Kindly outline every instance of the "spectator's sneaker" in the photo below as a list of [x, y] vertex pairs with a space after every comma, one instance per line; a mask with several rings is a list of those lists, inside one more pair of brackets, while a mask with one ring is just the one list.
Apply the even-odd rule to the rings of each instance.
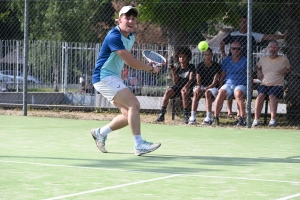
[[276, 120], [275, 119], [271, 119], [268, 126], [273, 126], [274, 128], [277, 124]]
[[238, 121], [237, 126], [245, 126], [244, 120], [243, 117], [239, 117]]
[[196, 119], [192, 119], [190, 118], [188, 122], [188, 124], [192, 125], [195, 124], [196, 124]]
[[164, 119], [164, 114], [161, 113], [161, 115], [160, 113], [157, 119], [157, 122], [164, 122], [165, 118]]
[[213, 120], [205, 118], [202, 123], [202, 125], [212, 125], [213, 124]]
[[220, 124], [219, 119], [218, 117], [214, 117], [213, 119], [213, 123], [211, 124], [215, 125], [219, 125]]
[[184, 115], [184, 123], [187, 124], [189, 123], [189, 117], [186, 115]]
[[255, 126], [259, 126], [260, 124], [260, 123], [259, 119], [254, 119], [253, 123], [252, 124], [253, 128]]
[[97, 146], [100, 151], [104, 153], [107, 153], [107, 150], [105, 148], [105, 141], [107, 140], [107, 136], [102, 136], [100, 133], [100, 128], [95, 128], [97, 129], [92, 129], [91, 132], [93, 139], [94, 139]]
[[149, 153], [157, 149], [161, 146], [161, 143], [156, 143], [156, 144], [149, 142], [148, 142], [145, 140], [144, 139], [140, 145], [135, 147], [135, 154], [136, 156], [140, 156], [144, 154]]

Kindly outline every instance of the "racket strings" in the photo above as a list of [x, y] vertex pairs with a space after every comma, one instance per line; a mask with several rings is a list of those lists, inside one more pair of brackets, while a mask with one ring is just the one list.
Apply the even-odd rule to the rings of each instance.
[[163, 57], [159, 54], [155, 52], [151, 51], [144, 51], [144, 56], [149, 62], [149, 59], [151, 63], [151, 61], [156, 62], [160, 64], [162, 64], [166, 62], [165, 58]]

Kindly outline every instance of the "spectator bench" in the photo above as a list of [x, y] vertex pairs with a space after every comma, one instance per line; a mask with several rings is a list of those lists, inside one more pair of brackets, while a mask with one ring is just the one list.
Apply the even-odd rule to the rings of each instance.
[[[181, 96], [177, 96], [175, 97], [171, 97], [170, 99], [171, 107], [170, 105], [172, 120], [176, 119], [175, 118], [176, 112], [176, 108], [179, 104], [181, 107], [180, 111], [183, 110], [182, 105], [182, 98]], [[267, 125], [268, 115], [269, 97], [270, 96], [266, 95], [264, 101], [265, 106], [264, 107], [264, 125]], [[256, 99], [257, 95], [257, 90], [254, 90], [253, 94], [252, 95], [252, 99]], [[284, 97], [282, 99], [278, 99], [280, 103], [281, 102], [283, 103], [285, 102]], [[191, 102], [193, 98], [191, 94]], [[201, 100], [201, 99], [205, 99], [203, 97], [200, 99], [199, 103]], [[254, 101], [253, 103], [253, 109], [254, 107]]]

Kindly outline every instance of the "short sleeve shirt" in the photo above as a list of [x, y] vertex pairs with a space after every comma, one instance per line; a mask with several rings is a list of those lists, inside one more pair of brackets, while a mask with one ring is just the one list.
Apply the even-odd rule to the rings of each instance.
[[274, 59], [270, 59], [267, 55], [266, 57], [262, 57], [257, 64], [257, 67], [262, 70], [264, 77], [262, 81], [262, 85], [271, 86], [284, 86], [284, 75], [281, 74], [281, 70], [288, 69], [290, 69], [291, 68], [289, 60], [284, 56], [278, 56], [278, 57]]
[[124, 62], [121, 57], [120, 58], [116, 52], [118, 50], [126, 50], [130, 51], [135, 41], [135, 37], [131, 32], [128, 37], [127, 39], [121, 32], [118, 26], [109, 31], [104, 40], [101, 47], [96, 63], [94, 70], [94, 72], [92, 82], [93, 84], [98, 82], [103, 79], [109, 76], [114, 76], [121, 77], [121, 72], [123, 68], [124, 64]]
[[178, 85], [180, 87], [184, 87], [187, 83], [189, 80], [189, 76], [191, 72], [195, 73], [195, 65], [191, 64], [190, 63], [187, 67], [183, 68], [182, 69], [179, 65], [176, 69], [176, 72], [175, 72], [179, 78], [177, 86]]
[[214, 78], [216, 74], [220, 74], [222, 72], [221, 65], [215, 62], [214, 61], [210, 67], [209, 65], [209, 67], [204, 64], [204, 62], [200, 62], [196, 68], [196, 74], [199, 74], [201, 78], [201, 85], [205, 86], [205, 87], [211, 84], [212, 83]]
[[246, 57], [242, 57], [239, 61], [235, 63], [233, 61], [231, 56], [227, 56], [222, 62], [222, 70], [225, 71], [226, 75], [225, 76], [225, 82], [226, 84], [235, 85], [247, 85], [247, 61]]

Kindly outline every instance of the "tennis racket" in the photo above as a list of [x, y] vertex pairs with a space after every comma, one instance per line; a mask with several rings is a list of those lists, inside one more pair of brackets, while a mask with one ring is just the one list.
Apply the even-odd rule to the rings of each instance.
[[157, 53], [153, 51], [149, 50], [144, 50], [142, 53], [143, 57], [149, 62], [154, 62], [156, 63], [152, 65], [153, 67], [162, 66], [166, 64], [166, 59], [164, 57]]

